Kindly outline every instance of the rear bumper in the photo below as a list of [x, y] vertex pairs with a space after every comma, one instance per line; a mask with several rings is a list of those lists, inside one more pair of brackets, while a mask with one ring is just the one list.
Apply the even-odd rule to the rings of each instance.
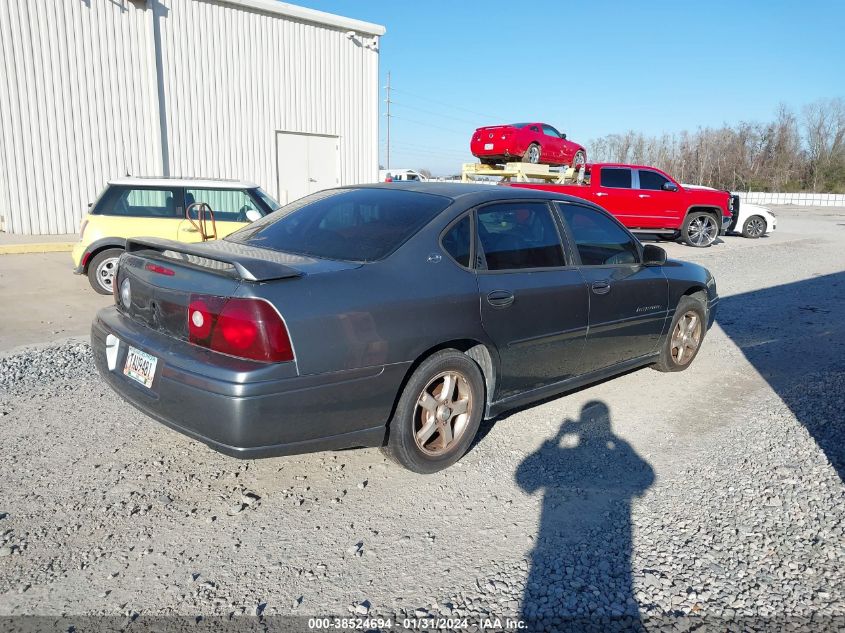
[[[135, 407], [171, 428], [200, 441], [225, 454], [240, 458], [257, 458], [343, 448], [381, 445], [385, 438], [386, 428], [407, 364], [335, 372], [313, 376], [296, 376], [292, 364], [268, 365], [226, 357], [169, 337], [137, 324], [111, 307], [100, 310], [92, 326], [91, 338], [95, 364], [101, 375], [117, 393]], [[146, 388], [122, 374], [129, 344], [157, 357], [158, 361], [152, 388]], [[109, 335], [119, 338], [118, 348], [107, 356], [106, 340]]]

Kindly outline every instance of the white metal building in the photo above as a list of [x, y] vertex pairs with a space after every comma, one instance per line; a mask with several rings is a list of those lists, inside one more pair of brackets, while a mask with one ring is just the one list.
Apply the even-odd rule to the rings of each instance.
[[109, 179], [125, 176], [195, 176], [245, 179], [256, 182], [284, 202], [330, 186], [378, 180], [378, 52], [382, 26], [269, 0], [0, 0], [0, 221], [8, 233], [55, 234], [76, 232], [85, 209]]

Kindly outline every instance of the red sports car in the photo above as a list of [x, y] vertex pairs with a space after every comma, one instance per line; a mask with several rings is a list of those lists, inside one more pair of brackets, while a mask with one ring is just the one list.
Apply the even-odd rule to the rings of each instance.
[[470, 145], [472, 154], [480, 159], [481, 163], [492, 164], [504, 162], [517, 162], [540, 163], [578, 167], [586, 162], [586, 151], [584, 147], [567, 139], [565, 134], [560, 132], [550, 125], [541, 123], [515, 123], [508, 125], [493, 126], [477, 128], [472, 137]]

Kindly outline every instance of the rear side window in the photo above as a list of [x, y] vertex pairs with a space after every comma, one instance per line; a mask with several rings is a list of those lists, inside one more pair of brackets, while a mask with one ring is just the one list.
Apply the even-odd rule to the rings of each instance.
[[[185, 195], [185, 202], [186, 208], [195, 203], [207, 203], [213, 211], [215, 220], [223, 222], [248, 222], [247, 211], [256, 211], [264, 216], [264, 211], [255, 199], [246, 191], [234, 189], [187, 189]], [[192, 217], [196, 219], [198, 210], [194, 208], [191, 212]]]
[[173, 219], [178, 217], [177, 203], [178, 189], [136, 188], [121, 186], [112, 186], [101, 198], [91, 213], [95, 214], [115, 216], [161, 218]]
[[451, 199], [437, 195], [392, 189], [363, 188], [323, 191], [298, 200], [230, 235], [225, 239], [258, 247], [322, 258], [367, 262], [380, 260], [389, 255], [421, 228], [451, 204]]
[[630, 189], [632, 186], [632, 175], [630, 169], [620, 168], [601, 168], [601, 186], [612, 188], [625, 188]]
[[465, 216], [448, 230], [444, 235], [442, 239], [442, 245], [444, 249], [456, 262], [465, 267], [470, 267], [471, 221], [469, 216]]
[[488, 270], [506, 270], [530, 268], [558, 267], [565, 265], [561, 241], [550, 210], [544, 203], [530, 202], [509, 202], [489, 205], [481, 208], [478, 212], [478, 234]]
[[669, 181], [666, 177], [656, 172], [649, 170], [639, 170], [639, 175], [640, 189], [651, 190], [662, 190], [664, 184]]
[[635, 240], [612, 219], [597, 211], [576, 205], [560, 203], [559, 208], [573, 237], [583, 266], [603, 265], [636, 264], [640, 261], [639, 251]]

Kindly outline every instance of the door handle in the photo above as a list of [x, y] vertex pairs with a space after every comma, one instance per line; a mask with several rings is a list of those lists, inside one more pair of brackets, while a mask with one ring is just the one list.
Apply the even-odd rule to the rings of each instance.
[[609, 194], [602, 192], [597, 192], [595, 195], [598, 197], [606, 196]]
[[638, 197], [642, 199], [643, 198], [650, 198], [650, 195], [646, 194], [639, 194]]
[[312, 178], [309, 177], [308, 181], [313, 183], [318, 181], [315, 180], [317, 179]]
[[198, 229], [191, 227], [185, 227], [187, 228], [182, 228], [181, 231], [186, 232], [198, 232]]
[[487, 300], [490, 305], [495, 308], [499, 308], [499, 309], [508, 307], [514, 303], [515, 297], [512, 292], [504, 290], [491, 291], [487, 296]]
[[592, 283], [591, 288], [592, 292], [598, 295], [602, 295], [606, 294], [610, 292], [611, 288], [610, 282], [606, 280], [600, 280]]

